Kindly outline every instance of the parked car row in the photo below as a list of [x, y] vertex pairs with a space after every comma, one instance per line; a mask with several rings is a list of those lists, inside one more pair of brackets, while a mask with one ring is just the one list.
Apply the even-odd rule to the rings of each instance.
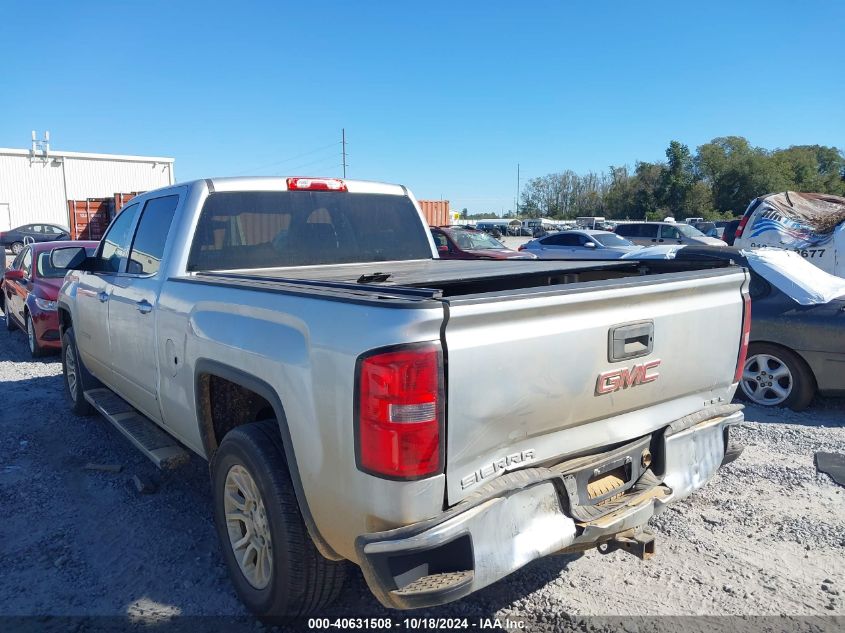
[[18, 255], [27, 243], [37, 243], [57, 241], [70, 239], [70, 233], [68, 228], [54, 224], [44, 223], [35, 223], [21, 226], [8, 231], [0, 232], [0, 245], [5, 249], [11, 250], [13, 254]]
[[[33, 357], [38, 357], [50, 350], [59, 351], [61, 346], [56, 300], [67, 271], [53, 266], [49, 256], [56, 244], [51, 242], [28, 244], [22, 248], [4, 274], [0, 287], [0, 306], [3, 310], [5, 327], [10, 331], [18, 328], [26, 332], [30, 351]], [[80, 246], [92, 253], [99, 243], [86, 241], [64, 241], [61, 246]]]

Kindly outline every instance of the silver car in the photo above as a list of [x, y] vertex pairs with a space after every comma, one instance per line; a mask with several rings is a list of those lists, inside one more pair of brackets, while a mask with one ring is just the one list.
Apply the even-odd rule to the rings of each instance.
[[667, 222], [635, 222], [617, 225], [616, 234], [642, 246], [665, 245], [700, 245], [725, 246], [725, 242], [714, 237], [709, 237], [694, 227], [687, 224]]
[[533, 240], [519, 247], [520, 251], [531, 253], [542, 259], [599, 259], [603, 260], [620, 258], [624, 255], [643, 248], [612, 232], [585, 229], [566, 231], [553, 234]]

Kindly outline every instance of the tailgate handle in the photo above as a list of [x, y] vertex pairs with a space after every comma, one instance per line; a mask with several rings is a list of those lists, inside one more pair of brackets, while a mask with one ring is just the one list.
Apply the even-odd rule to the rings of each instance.
[[608, 360], [612, 362], [621, 361], [648, 355], [653, 351], [654, 327], [653, 321], [645, 321], [617, 326], [609, 329], [608, 346]]

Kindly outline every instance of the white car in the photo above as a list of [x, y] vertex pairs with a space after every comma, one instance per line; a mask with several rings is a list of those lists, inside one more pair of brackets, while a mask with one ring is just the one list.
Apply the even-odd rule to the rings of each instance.
[[643, 248], [611, 232], [584, 229], [565, 231], [532, 240], [519, 247], [520, 251], [531, 253], [541, 259], [592, 259], [603, 260], [620, 258], [624, 255], [639, 250]]

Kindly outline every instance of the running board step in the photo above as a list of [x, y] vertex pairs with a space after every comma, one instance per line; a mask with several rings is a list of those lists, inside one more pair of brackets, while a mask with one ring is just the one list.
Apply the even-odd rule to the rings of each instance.
[[109, 421], [160, 469], [165, 470], [173, 469], [182, 465], [189, 461], [189, 453], [157, 425], [144, 416], [116, 394], [106, 387], [84, 391], [84, 398]]
[[465, 570], [463, 571], [437, 573], [422, 577], [399, 589], [391, 591], [392, 593], [403, 597], [423, 595], [448, 591], [456, 589], [472, 582], [474, 575], [474, 570]]

